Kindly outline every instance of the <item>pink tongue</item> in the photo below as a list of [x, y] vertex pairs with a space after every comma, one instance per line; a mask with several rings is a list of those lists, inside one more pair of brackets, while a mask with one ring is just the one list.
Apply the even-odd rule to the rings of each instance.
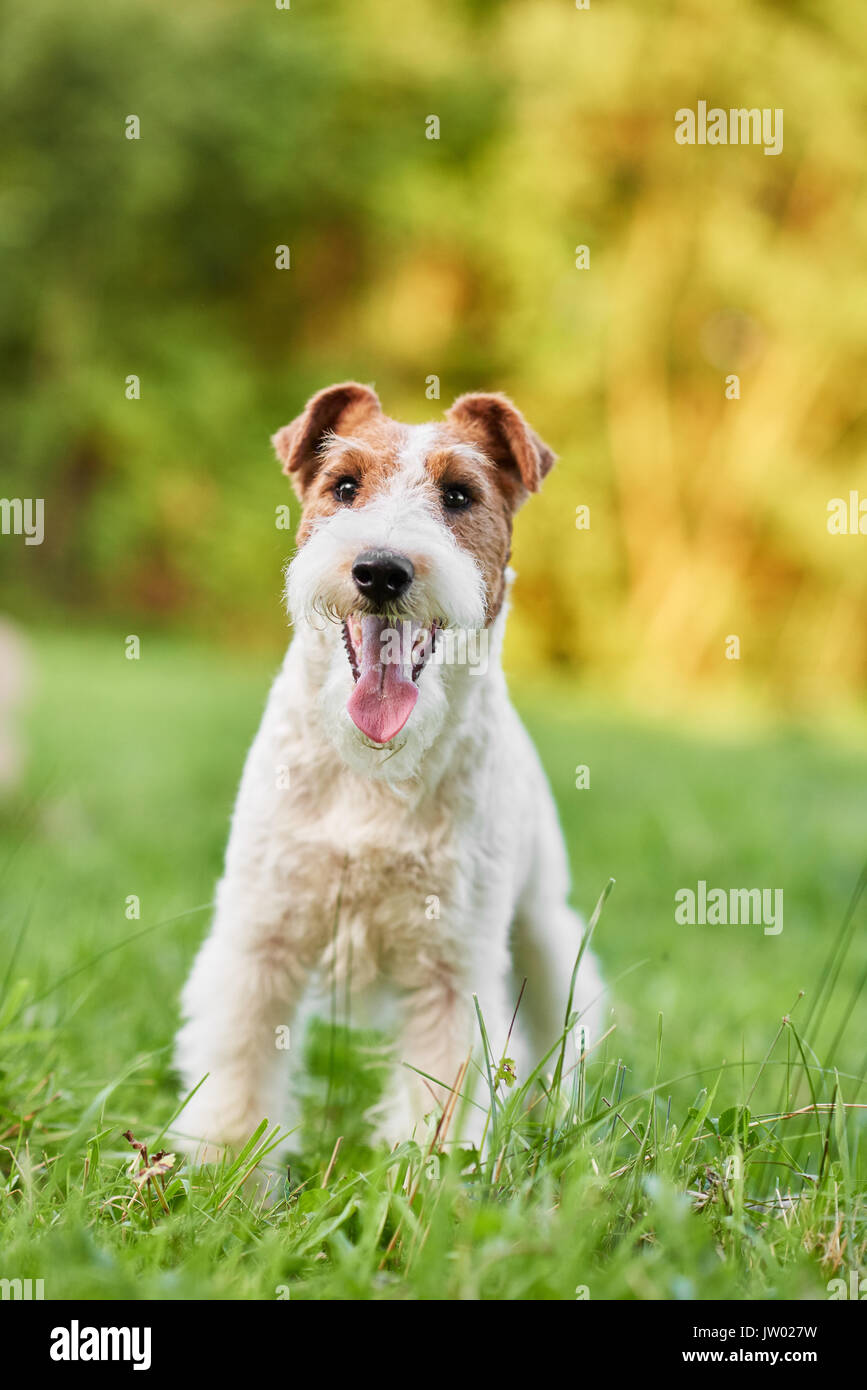
[[348, 713], [359, 730], [373, 742], [386, 744], [403, 728], [416, 703], [419, 691], [412, 679], [412, 644], [410, 623], [403, 623], [391, 628], [387, 619], [376, 617], [363, 617], [362, 623], [361, 666], [360, 675], [347, 705]]

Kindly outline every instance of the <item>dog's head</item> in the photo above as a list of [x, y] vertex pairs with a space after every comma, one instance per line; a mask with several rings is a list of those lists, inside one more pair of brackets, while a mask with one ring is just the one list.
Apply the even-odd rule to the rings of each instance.
[[352, 765], [374, 772], [385, 746], [405, 776], [442, 728], [449, 699], [467, 676], [467, 637], [486, 638], [505, 600], [513, 515], [529, 493], [537, 490], [555, 458], [505, 395], [472, 394], [459, 397], [441, 422], [409, 427], [386, 416], [373, 389], [352, 382], [326, 388], [313, 397], [302, 414], [273, 437], [275, 449], [303, 504], [296, 555], [287, 571], [287, 601], [294, 624], [333, 625], [321, 675], [320, 703], [331, 735]]

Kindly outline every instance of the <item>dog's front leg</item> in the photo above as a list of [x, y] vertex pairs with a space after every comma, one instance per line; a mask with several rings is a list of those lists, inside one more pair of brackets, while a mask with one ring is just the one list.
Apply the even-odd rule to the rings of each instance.
[[[461, 1083], [448, 1136], [449, 1141], [479, 1142], [487, 1113], [481, 1040], [471, 985], [444, 973], [433, 980], [408, 991], [404, 1003], [404, 1015], [399, 1047], [403, 1084], [397, 1087], [382, 1130], [391, 1143], [411, 1137], [423, 1138], [424, 1116], [446, 1106], [464, 1064], [470, 1059]], [[489, 983], [480, 990], [480, 1005], [490, 1043], [499, 1060], [497, 1049], [504, 1045], [508, 1024], [505, 984], [493, 986]]]
[[205, 1162], [218, 1157], [222, 1146], [239, 1149], [264, 1117], [276, 1123], [284, 1110], [278, 1087], [289, 1039], [288, 1028], [303, 988], [307, 973], [278, 913], [273, 922], [242, 920], [227, 902], [220, 905], [212, 931], [199, 953], [183, 993], [184, 1024], [177, 1037], [176, 1063], [187, 1091], [206, 1078], [176, 1122], [187, 1152]]

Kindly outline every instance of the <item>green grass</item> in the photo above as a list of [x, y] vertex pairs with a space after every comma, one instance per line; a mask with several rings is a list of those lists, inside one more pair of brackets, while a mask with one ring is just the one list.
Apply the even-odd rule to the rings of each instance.
[[[863, 1006], [857, 991], [867, 964], [863, 900], [841, 932], [867, 847], [867, 752], [861, 737], [791, 728], [716, 737], [599, 708], [553, 690], [517, 695], [555, 789], [571, 854], [577, 906], [588, 916], [609, 878], [616, 879], [593, 938], [611, 988], [613, 1033], [577, 1070], [556, 1080], [556, 1052], [533, 1077], [498, 1083], [485, 1153], [424, 1153], [409, 1141], [393, 1155], [371, 1148], [362, 1112], [378, 1091], [378, 1040], [319, 1027], [312, 1037], [304, 1128], [291, 1138], [291, 1180], [276, 1169], [279, 1200], [265, 1207], [243, 1180], [255, 1157], [192, 1178], [180, 1163], [139, 1191], [131, 1179], [128, 1128], [155, 1153], [178, 1105], [169, 1059], [180, 987], [206, 924], [237, 778], [268, 687], [268, 662], [145, 637], [140, 662], [125, 661], [122, 637], [72, 632], [38, 639], [39, 681], [27, 730], [33, 751], [26, 786], [0, 809], [0, 1277], [44, 1278], [47, 1297], [572, 1299], [585, 1286], [591, 1298], [825, 1298], [828, 1279], [865, 1263], [865, 1216], [859, 1077], [865, 1072]], [[704, 878], [710, 885], [783, 887], [786, 925], [778, 937], [754, 927], [677, 926], [673, 893]], [[590, 789], [575, 789], [576, 765], [590, 765]], [[129, 896], [140, 898], [140, 919], [125, 916]]]

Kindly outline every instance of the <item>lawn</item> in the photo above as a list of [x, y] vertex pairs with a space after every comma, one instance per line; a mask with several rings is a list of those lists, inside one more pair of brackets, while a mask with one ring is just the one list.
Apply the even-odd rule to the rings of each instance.
[[[425, 1152], [409, 1141], [393, 1154], [370, 1148], [361, 1110], [376, 1091], [378, 1040], [319, 1029], [311, 1043], [309, 1100], [303, 1130], [289, 1138], [290, 1178], [273, 1150], [264, 1161], [280, 1178], [278, 1201], [263, 1205], [244, 1178], [253, 1158], [192, 1177], [182, 1163], [136, 1187], [125, 1130], [157, 1152], [178, 1105], [170, 1058], [179, 990], [204, 929], [244, 752], [257, 724], [274, 661], [145, 635], [140, 661], [126, 661], [122, 636], [66, 631], [36, 638], [38, 680], [27, 728], [32, 753], [26, 785], [0, 808], [0, 1276], [44, 1279], [47, 1298], [360, 1298], [535, 1299], [826, 1298], [828, 1280], [864, 1264], [865, 1225], [860, 1078], [867, 1065], [861, 982], [867, 966], [863, 899], [846, 918], [867, 851], [867, 747], [862, 733], [788, 726], [713, 734], [608, 708], [560, 687], [515, 692], [553, 783], [572, 858], [575, 903], [588, 918], [608, 879], [615, 879], [593, 937], [610, 987], [612, 1033], [575, 1073], [557, 1077], [558, 1053], [510, 1089], [499, 1081], [485, 1153]], [[767, 935], [760, 925], [681, 925], [674, 920], [675, 893], [703, 881], [713, 886], [783, 889], [784, 930]], [[576, 767], [588, 766], [590, 787], [576, 788]]]

